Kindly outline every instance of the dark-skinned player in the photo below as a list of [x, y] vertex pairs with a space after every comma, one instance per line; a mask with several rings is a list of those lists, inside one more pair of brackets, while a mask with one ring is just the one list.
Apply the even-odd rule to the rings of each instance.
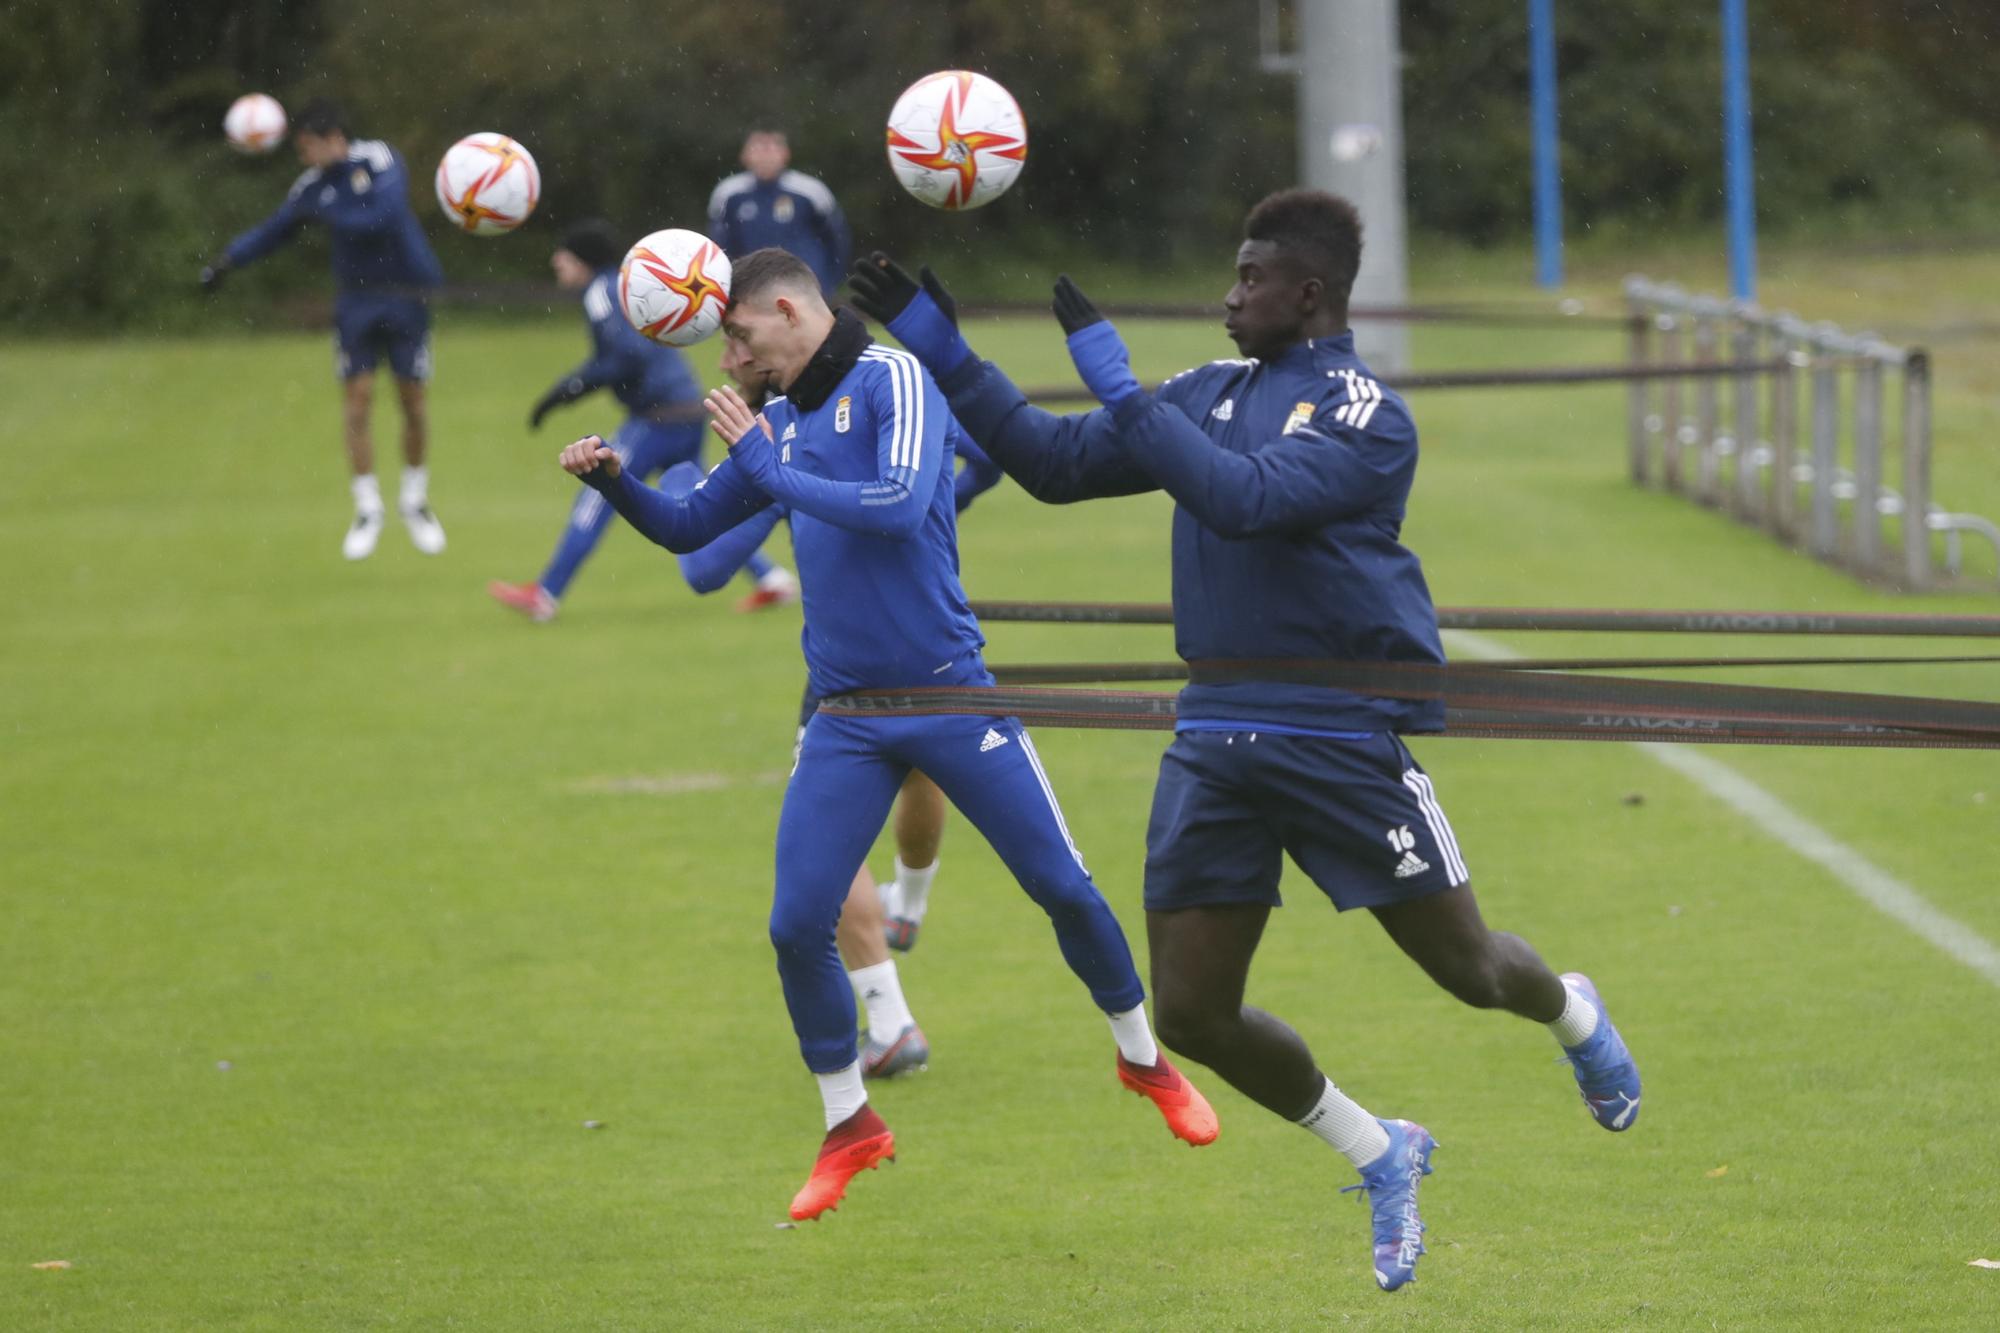
[[[1360, 219], [1344, 199], [1301, 189], [1270, 196], [1249, 212], [1225, 306], [1225, 328], [1243, 356], [1186, 371], [1149, 394], [1134, 376], [1121, 337], [1066, 277], [1056, 284], [1054, 306], [1078, 371], [1103, 408], [1059, 417], [1033, 407], [999, 369], [975, 357], [955, 328], [951, 298], [929, 273], [920, 285], [880, 253], [859, 262], [851, 276], [857, 307], [885, 324], [934, 374], [960, 424], [1026, 491], [1051, 504], [1164, 489], [1177, 503], [1171, 537], [1176, 648], [1187, 661], [1308, 659], [1436, 665], [1444, 661], [1433, 606], [1417, 557], [1398, 540], [1419, 453], [1409, 410], [1355, 355], [1347, 304], [1360, 259]], [[1421, 1124], [1372, 1116], [1325, 1076], [1303, 1039], [1279, 1018], [1243, 1003], [1245, 982], [1289, 856], [1341, 910], [1366, 907], [1427, 975], [1465, 1003], [1547, 1023], [1566, 1053], [1591, 1114], [1608, 1130], [1629, 1129], [1639, 1112], [1640, 1076], [1588, 977], [1555, 974], [1523, 939], [1487, 928], [1435, 788], [1399, 736], [1441, 729], [1442, 707], [1257, 676], [1254, 667], [1190, 684], [1180, 695], [1176, 737], [1163, 757], [1147, 838], [1145, 900], [1158, 1032], [1170, 1049], [1209, 1066], [1250, 1099], [1318, 1135], [1355, 1165], [1373, 1209], [1374, 1273], [1385, 1291], [1407, 1284], [1424, 1249], [1416, 1195], [1436, 1144]]]

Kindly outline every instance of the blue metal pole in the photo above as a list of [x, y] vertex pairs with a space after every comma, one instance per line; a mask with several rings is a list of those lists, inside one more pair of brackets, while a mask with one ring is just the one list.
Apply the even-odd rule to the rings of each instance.
[[1721, 18], [1724, 89], [1723, 139], [1728, 237], [1732, 293], [1738, 300], [1752, 301], [1756, 294], [1756, 229], [1750, 112], [1749, 57], [1745, 0], [1721, 0]]
[[1537, 263], [1537, 284], [1545, 288], [1559, 287], [1563, 282], [1562, 224], [1556, 78], [1556, 54], [1553, 9], [1554, 0], [1529, 0], [1529, 30], [1534, 187], [1533, 208]]

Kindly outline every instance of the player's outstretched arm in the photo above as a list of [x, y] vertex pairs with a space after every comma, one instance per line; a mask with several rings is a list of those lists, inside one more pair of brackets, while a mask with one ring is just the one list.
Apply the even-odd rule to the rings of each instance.
[[623, 381], [632, 382], [644, 378], [650, 358], [661, 350], [635, 330], [611, 301], [606, 300], [601, 307], [592, 304], [598, 294], [594, 287], [585, 302], [593, 354], [554, 385], [531, 409], [529, 428], [538, 430], [542, 419], [553, 409], [576, 401], [598, 389]]
[[[697, 594], [709, 594], [725, 588], [762, 546], [784, 515], [781, 507], [773, 504], [695, 551], [680, 554], [677, 558], [683, 579]], [[672, 498], [689, 495], [702, 482], [704, 474], [697, 463], [683, 461], [669, 468], [657, 484], [661, 492]]]
[[1416, 434], [1405, 412], [1377, 410], [1364, 431], [1338, 421], [1331, 410], [1242, 455], [1220, 447], [1176, 406], [1150, 399], [1121, 415], [1122, 440], [1130, 457], [1205, 527], [1225, 537], [1240, 538], [1303, 532], [1364, 511], [1411, 482], [1416, 462]]
[[530, 427], [538, 430], [541, 419], [555, 408], [578, 400], [595, 390], [622, 380], [635, 380], [644, 376], [649, 349], [655, 347], [633, 329], [620, 311], [610, 308], [604, 318], [589, 319], [593, 355], [553, 386], [535, 406], [530, 415]]
[[[940, 395], [907, 360], [898, 366], [883, 365], [865, 388], [867, 410], [877, 435], [877, 477], [871, 481], [837, 482], [779, 463], [767, 422], [752, 413], [734, 389], [726, 385], [710, 393], [705, 401], [717, 433], [729, 444], [731, 461], [740, 464], [754, 483], [789, 509], [853, 531], [904, 540], [915, 534], [923, 523], [942, 468], [945, 413]], [[908, 375], [900, 388], [889, 385], [891, 376]]]
[[595, 385], [586, 381], [580, 372], [574, 372], [555, 384], [536, 402], [529, 415], [529, 427], [533, 430], [539, 430], [545, 417], [556, 408], [576, 401], [587, 395]]
[[1128, 351], [1116, 330], [1065, 274], [1055, 286], [1053, 304], [1079, 375], [1118, 422], [1120, 444], [1128, 457], [1209, 529], [1227, 537], [1249, 537], [1307, 530], [1371, 506], [1411, 472], [1414, 462], [1414, 435], [1401, 411], [1371, 413], [1369, 420], [1380, 418], [1379, 433], [1367, 439], [1330, 412], [1245, 455], [1222, 448], [1176, 405], [1146, 393], [1131, 370]]
[[649, 539], [675, 553], [693, 552], [771, 504], [770, 498], [748, 482], [731, 460], [726, 460], [688, 494], [670, 495], [633, 479], [601, 437], [592, 435], [567, 445], [559, 456], [560, 466], [603, 494], [617, 513]]
[[307, 172], [300, 178], [279, 208], [261, 222], [231, 240], [220, 257], [204, 269], [204, 286], [212, 290], [214, 284], [205, 279], [208, 273], [219, 273], [251, 263], [269, 254], [291, 239], [311, 214], [307, 194], [317, 183], [319, 172]]
[[706, 594], [724, 589], [748, 565], [752, 557], [760, 550], [784, 515], [782, 508], [773, 504], [695, 551], [679, 555], [678, 560], [683, 578], [696, 593]]
[[958, 456], [966, 465], [958, 470], [953, 480], [955, 510], [962, 514], [977, 497], [999, 483], [1005, 472], [994, 462], [961, 430], [959, 434]]
[[927, 266], [921, 270], [921, 283], [885, 253], [877, 250], [854, 264], [848, 275], [852, 305], [888, 329], [935, 377], [944, 377], [973, 359], [973, 353], [958, 330], [956, 302]]
[[1128, 463], [1114, 442], [1115, 427], [1103, 412], [1061, 417], [1034, 407], [998, 367], [977, 358], [956, 330], [956, 302], [927, 266], [917, 281], [881, 251], [856, 262], [849, 278], [855, 307], [886, 327], [931, 370], [960, 425], [997, 465], [1037, 498], [1053, 504], [1156, 490], [1151, 478]]

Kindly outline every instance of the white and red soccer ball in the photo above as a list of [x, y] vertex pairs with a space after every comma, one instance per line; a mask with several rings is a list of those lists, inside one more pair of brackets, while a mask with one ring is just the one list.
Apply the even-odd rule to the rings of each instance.
[[223, 126], [229, 145], [241, 154], [267, 154], [283, 141], [287, 127], [287, 118], [281, 105], [271, 96], [261, 93], [251, 93], [237, 98], [226, 111]]
[[951, 70], [929, 75], [910, 86], [896, 101], [887, 124], [887, 158], [900, 186], [921, 202], [940, 209], [963, 210], [981, 207], [1005, 193], [1022, 171], [1028, 149], [1026, 122], [1015, 99], [996, 80], [971, 71]]
[[471, 235], [490, 236], [508, 233], [523, 224], [535, 208], [541, 193], [541, 180], [536, 161], [525, 147], [508, 136], [491, 131], [464, 136], [447, 151], [437, 167], [435, 182], [438, 204], [456, 227]]
[[664, 229], [645, 236], [626, 254], [619, 272], [619, 302], [626, 319], [640, 333], [653, 341], [685, 347], [706, 338], [719, 327], [730, 301], [732, 266], [721, 248], [703, 234], [685, 229]]

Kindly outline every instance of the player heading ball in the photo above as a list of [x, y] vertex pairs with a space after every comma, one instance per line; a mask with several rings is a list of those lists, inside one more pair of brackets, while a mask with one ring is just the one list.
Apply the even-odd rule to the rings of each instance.
[[383, 140], [352, 138], [346, 113], [334, 102], [322, 98], [306, 105], [292, 125], [293, 145], [304, 168], [275, 213], [234, 240], [200, 272], [201, 287], [216, 292], [232, 270], [259, 260], [288, 242], [308, 223], [328, 228], [335, 288], [335, 372], [342, 385], [343, 432], [351, 469], [354, 517], [342, 541], [345, 558], [358, 561], [374, 552], [384, 521], [384, 506], [376, 476], [370, 416], [376, 368], [386, 358], [395, 377], [404, 424], [404, 460], [398, 510], [418, 551], [435, 555], [445, 548], [445, 533], [428, 503], [426, 383], [431, 371], [427, 293], [442, 282], [442, 270], [410, 206], [404, 158]]

